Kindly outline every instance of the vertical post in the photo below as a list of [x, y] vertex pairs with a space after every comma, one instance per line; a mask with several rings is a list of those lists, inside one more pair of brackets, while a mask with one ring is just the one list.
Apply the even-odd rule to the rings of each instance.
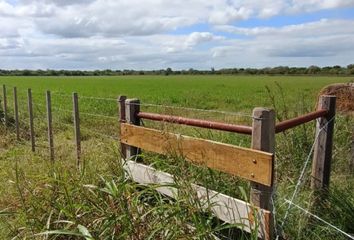
[[316, 131], [317, 141], [314, 150], [313, 162], [312, 169], [311, 188], [314, 190], [323, 190], [329, 187], [331, 165], [332, 155], [333, 137], [334, 127], [334, 120], [336, 108], [336, 96], [322, 95], [319, 99], [318, 109], [324, 109], [328, 110], [328, 114], [324, 117], [318, 119], [316, 126]]
[[35, 152], [35, 139], [34, 128], [33, 111], [32, 94], [32, 92], [30, 88], [28, 90], [28, 108], [29, 116], [30, 134], [31, 146], [32, 152]]
[[[254, 149], [263, 151], [271, 153], [275, 153], [275, 114], [273, 110], [262, 108], [255, 108], [253, 111], [252, 136], [252, 148]], [[272, 198], [274, 175], [274, 160], [273, 158], [272, 169], [272, 186], [266, 186], [255, 182], [251, 182], [251, 187], [250, 200], [253, 205], [263, 209], [268, 210], [272, 212], [273, 208], [272, 203]], [[274, 230], [272, 216], [265, 224], [264, 239], [272, 239], [274, 235]], [[254, 164], [257, 164], [256, 160]]]
[[50, 91], [47, 91], [46, 94], [47, 113], [48, 134], [48, 141], [50, 153], [50, 158], [53, 162], [54, 160], [54, 146], [53, 135], [52, 122], [52, 118], [51, 101], [51, 95]]
[[4, 123], [5, 127], [6, 127], [8, 123], [7, 120], [8, 120], [7, 113], [8, 112], [7, 105], [7, 96], [6, 85], [3, 85], [3, 103], [4, 119]]
[[[127, 98], [126, 96], [119, 96], [117, 100], [118, 102], [118, 107], [119, 111], [118, 113], [119, 117], [119, 121], [120, 123], [124, 123], [126, 122], [125, 111], [126, 111], [125, 106], [125, 102]], [[121, 155], [123, 159], [126, 159], [126, 145], [123, 143], [121, 143]]]
[[16, 137], [19, 142], [20, 139], [19, 122], [18, 103], [17, 92], [17, 88], [15, 87], [13, 88], [14, 100], [14, 112], [16, 132]]
[[349, 160], [349, 167], [350, 171], [353, 171], [354, 169], [354, 125], [352, 128], [352, 133], [351, 148], [351, 156]]
[[78, 95], [77, 93], [73, 93], [72, 98], [73, 96], [73, 108], [74, 126], [75, 140], [76, 144], [77, 160], [77, 166], [79, 170], [81, 166], [81, 145], [80, 126], [79, 110], [78, 99]]
[[[127, 99], [125, 102], [125, 112], [126, 122], [130, 124], [136, 125], [140, 125], [140, 120], [137, 116], [137, 112], [138, 114], [140, 110], [140, 101], [137, 99]], [[131, 159], [139, 154], [139, 152], [138, 148], [132, 146], [126, 145], [126, 151], [125, 155], [126, 159]]]

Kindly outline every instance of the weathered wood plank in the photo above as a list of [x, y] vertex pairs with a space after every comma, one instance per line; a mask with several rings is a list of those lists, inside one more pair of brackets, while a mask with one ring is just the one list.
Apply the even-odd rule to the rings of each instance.
[[[224, 194], [211, 190], [195, 184], [192, 184], [192, 189], [194, 189], [197, 198], [200, 202], [203, 209], [209, 209], [216, 217], [225, 222], [232, 224], [240, 224], [240, 228], [245, 231], [250, 232], [251, 230], [258, 229], [258, 237], [263, 238], [267, 233], [267, 228], [270, 217], [270, 212], [250, 205], [250, 204], [241, 200], [233, 198]], [[156, 188], [157, 191], [172, 198], [178, 198], [178, 188], [173, 187], [175, 184], [173, 175], [157, 170], [149, 166], [131, 161], [127, 160], [125, 163], [124, 167], [131, 179], [136, 182], [146, 185], [153, 184], [162, 185]]]
[[168, 154], [181, 156], [193, 163], [206, 166], [210, 168], [234, 175], [266, 185], [271, 185], [272, 179], [273, 154], [268, 153], [256, 150], [238, 147], [233, 145], [220, 143], [208, 140], [201, 139], [169, 133], [143, 127], [121, 123], [121, 142], [125, 144], [161, 154]]

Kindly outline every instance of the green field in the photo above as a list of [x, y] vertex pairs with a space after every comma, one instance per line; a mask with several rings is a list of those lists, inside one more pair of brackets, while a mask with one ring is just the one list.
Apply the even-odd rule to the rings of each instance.
[[[0, 184], [5, 187], [0, 188], [0, 239], [46, 239], [46, 235], [35, 235], [47, 232], [50, 239], [80, 239], [87, 229], [93, 239], [138, 239], [210, 239], [211, 234], [237, 235], [241, 239], [254, 239], [255, 235], [249, 235], [229, 230], [233, 227], [218, 222], [207, 214], [200, 214], [198, 203], [191, 202], [187, 193], [176, 201], [165, 199], [150, 188], [144, 188], [125, 179], [119, 164], [119, 146], [114, 138], [118, 137], [117, 105], [116, 98], [120, 95], [141, 99], [143, 110], [242, 124], [250, 124], [253, 107], [270, 107], [276, 110], [278, 121], [314, 110], [319, 90], [328, 84], [353, 81], [351, 77], [285, 76], [227, 76], [221, 75], [187, 76], [131, 76], [109, 77], [0, 77], [0, 83], [8, 87], [9, 117], [13, 117], [13, 99], [12, 86], [18, 88], [21, 129], [21, 141], [16, 141], [13, 126], [0, 127]], [[309, 187], [311, 165], [307, 169], [305, 178], [295, 202], [349, 233], [354, 233], [352, 222], [354, 209], [354, 171], [348, 167], [354, 118], [338, 114], [336, 120], [330, 197], [323, 206], [310, 207], [314, 197]], [[277, 181], [276, 220], [279, 227], [287, 207], [283, 200], [290, 198], [314, 140], [314, 123], [307, 124], [276, 136]], [[180, 189], [186, 188], [188, 182], [197, 182], [217, 191], [246, 200], [249, 195], [249, 186], [247, 182], [213, 171], [189, 165], [179, 159], [144, 153], [145, 161], [174, 174], [180, 181]], [[288, 239], [346, 239], [335, 231], [305, 215], [296, 209], [292, 209], [283, 230]], [[82, 126], [82, 143], [85, 174], [79, 174], [75, 169], [75, 148], [73, 138], [71, 92], [78, 92]], [[169, 126], [169, 130], [195, 136], [248, 147], [250, 143], [249, 137], [228, 133], [177, 126]], [[52, 164], [48, 161], [45, 109], [45, 90], [52, 90], [56, 163]], [[28, 117], [26, 102], [26, 88], [31, 88], [34, 94], [35, 126], [38, 147], [35, 153], [31, 153], [28, 141]], [[161, 128], [166, 126], [145, 121], [146, 125]], [[218, 111], [203, 111], [185, 108], [193, 108]], [[190, 229], [187, 224], [193, 226], [194, 230]], [[173, 107], [157, 106], [168, 105]]]
[[234, 111], [252, 111], [252, 107], [259, 106], [270, 105], [270, 100], [266, 90], [266, 86], [273, 90], [276, 88], [276, 84], [279, 84], [283, 89], [286, 100], [290, 108], [298, 104], [299, 98], [307, 100], [309, 98], [314, 101], [318, 92], [322, 87], [332, 83], [350, 81], [352, 77], [284, 76], [228, 76], [220, 75], [206, 76], [198, 75], [196, 76], [133, 76], [111, 77], [0, 77], [0, 83], [18, 87], [22, 89], [31, 88], [37, 93], [43, 93], [46, 89], [68, 93], [75, 91], [82, 95], [108, 97], [115, 98], [122, 94], [132, 97], [140, 98], [143, 102], [165, 104], [171, 104], [179, 106], [195, 107], [205, 109], [220, 109]]

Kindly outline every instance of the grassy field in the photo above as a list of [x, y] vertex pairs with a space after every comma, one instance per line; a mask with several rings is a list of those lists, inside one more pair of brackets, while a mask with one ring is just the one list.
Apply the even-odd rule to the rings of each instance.
[[[21, 141], [16, 141], [13, 127], [0, 127], [0, 179], [2, 187], [0, 191], [0, 238], [5, 239], [82, 239], [84, 234], [89, 239], [120, 239], [210, 239], [214, 233], [242, 239], [255, 239], [254, 234], [248, 235], [232, 230], [232, 226], [218, 222], [207, 213], [201, 214], [199, 205], [188, 193], [188, 182], [196, 182], [218, 191], [246, 200], [249, 194], [249, 183], [227, 175], [190, 165], [179, 159], [144, 153], [144, 161], [176, 175], [179, 188], [185, 190], [177, 201], [172, 201], [157, 194], [152, 187], [144, 188], [125, 179], [119, 164], [119, 146], [115, 140], [118, 136], [117, 105], [115, 98], [121, 94], [141, 99], [143, 110], [235, 123], [250, 124], [252, 109], [259, 106], [275, 108], [278, 120], [290, 118], [314, 109], [319, 89], [329, 84], [339, 82], [348, 82], [353, 79], [347, 77], [233, 76], [214, 75], [210, 76], [133, 76], [109, 77], [0, 77], [0, 83], [8, 86], [10, 116], [13, 116], [12, 86], [17, 86], [18, 90], [21, 122]], [[322, 206], [312, 207], [313, 195], [309, 188], [309, 166], [295, 202], [349, 233], [354, 233], [352, 222], [354, 209], [354, 171], [348, 167], [354, 118], [337, 114], [330, 197]], [[310, 123], [277, 136], [276, 160], [277, 164], [277, 180], [276, 220], [279, 227], [287, 207], [283, 200], [290, 198], [304, 162], [314, 140], [314, 124]], [[337, 232], [292, 208], [289, 217], [281, 230], [288, 239], [346, 239]], [[82, 126], [84, 173], [78, 173], [75, 169], [75, 153], [71, 112], [72, 104], [70, 95], [73, 91], [79, 93]], [[177, 126], [168, 126], [168, 130], [248, 147], [250, 143], [249, 137], [227, 133]], [[52, 164], [48, 161], [48, 151], [46, 147], [45, 100], [44, 92], [48, 89], [52, 91], [56, 163]], [[34, 95], [35, 119], [38, 147], [35, 153], [31, 153], [28, 141], [28, 125], [26, 105], [26, 89], [31, 87]], [[160, 129], [167, 126], [147, 121], [143, 123]], [[184, 107], [218, 111], [204, 111], [174, 107]], [[157, 104], [169, 105], [173, 107], [162, 107]]]

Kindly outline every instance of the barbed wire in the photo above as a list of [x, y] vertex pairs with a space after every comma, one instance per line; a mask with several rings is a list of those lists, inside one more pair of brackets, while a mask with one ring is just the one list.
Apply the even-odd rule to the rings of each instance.
[[[175, 109], [180, 109], [190, 111], [194, 111], [210, 113], [215, 113], [228, 115], [237, 116], [248, 117], [252, 118], [252, 116], [253, 115], [240, 112], [234, 112], [218, 110], [204, 109], [195, 108], [179, 106], [165, 105], [160, 104], [144, 103], [129, 103], [131, 104], [150, 107], [168, 108]], [[88, 96], [80, 96], [79, 94], [79, 100], [80, 98], [85, 99], [97, 100], [104, 101], [111, 101], [118, 102], [117, 98], [100, 97]], [[72, 97], [72, 95], [65, 93], [57, 91], [52, 91], [50, 92], [54, 95], [69, 97]], [[21, 90], [21, 92], [26, 92], [28, 91]]]
[[[293, 193], [291, 197], [291, 199], [290, 203], [289, 203], [283, 218], [280, 226], [280, 230], [282, 230], [284, 226], [291, 208], [291, 206], [296, 196], [303, 181], [302, 181], [304, 177], [306, 169], [310, 160], [316, 144], [320, 135], [320, 134], [327, 125], [334, 120], [334, 117], [333, 117], [323, 126], [322, 126], [316, 134], [314, 141], [312, 145], [309, 153], [305, 161], [303, 166], [299, 177]], [[279, 239], [279, 235], [277, 235], [276, 240], [278, 240]]]
[[[80, 126], [80, 131], [82, 130], [84, 131], [89, 132], [93, 134], [98, 136], [105, 137], [115, 140], [120, 140], [118, 139], [120, 138], [109, 135], [98, 132], [82, 126]], [[75, 127], [74, 126], [66, 123], [64, 123], [60, 121], [56, 121], [54, 122], [64, 126], [71, 128]]]
[[298, 205], [287, 199], [284, 199], [288, 204], [293, 206], [299, 209], [308, 215], [309, 215], [314, 218], [320, 221], [338, 232], [339, 232], [349, 238], [354, 240], [354, 236], [351, 235], [345, 232], [334, 225], [328, 222], [316, 215], [312, 213]]
[[180, 109], [190, 111], [195, 111], [211, 113], [216, 113], [228, 115], [237, 116], [249, 117], [252, 118], [253, 116], [249, 114], [238, 112], [234, 112], [218, 110], [214, 110], [202, 109], [186, 107], [178, 106], [165, 105], [146, 103], [126, 103], [129, 105], [145, 106], [150, 107], [168, 108], [175, 109]]
[[[112, 101], [117, 102], [117, 99], [113, 98], [96, 97], [90, 96], [79, 95], [78, 98], [85, 99], [97, 100], [106, 101]], [[54, 91], [52, 92], [50, 92], [54, 95], [62, 96], [67, 97], [72, 97], [72, 95], [60, 92]]]
[[[117, 117], [101, 114], [97, 114], [85, 112], [79, 111], [79, 114], [82, 115], [92, 116], [93, 117], [104, 118], [118, 120], [118, 115]], [[56, 107], [51, 106], [52, 110], [56, 110], [56, 111], [68, 113], [73, 114], [73, 110], [66, 109], [62, 108]], [[33, 103], [33, 106], [42, 107], [42, 108], [46, 108], [46, 105], [35, 103]]]

